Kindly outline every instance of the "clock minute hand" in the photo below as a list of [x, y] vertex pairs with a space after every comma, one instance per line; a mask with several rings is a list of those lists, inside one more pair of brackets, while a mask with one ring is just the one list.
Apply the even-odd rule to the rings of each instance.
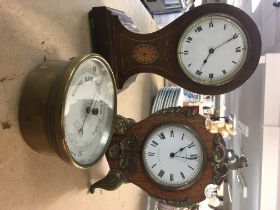
[[174, 157], [178, 157], [181, 158], [186, 159], [186, 157], [180, 156], [176, 156], [178, 155], [174, 156]]
[[196, 157], [189, 157], [185, 156], [187, 157], [181, 156], [173, 156], [176, 157], [183, 158], [183, 159], [196, 160], [198, 158]]
[[217, 49], [229, 42], [232, 41], [232, 40], [237, 38], [238, 36], [236, 33], [232, 36], [234, 37], [232, 37], [226, 41], [214, 48], [215, 51]]
[[203, 61], [203, 63], [199, 70], [200, 72], [201, 70], [206, 63], [207, 63], [209, 56], [215, 52], [215, 50], [219, 48], [232, 40], [237, 38], [238, 36], [236, 33], [232, 36], [234, 37], [232, 37], [226, 41], [214, 48], [210, 48], [207, 56]]

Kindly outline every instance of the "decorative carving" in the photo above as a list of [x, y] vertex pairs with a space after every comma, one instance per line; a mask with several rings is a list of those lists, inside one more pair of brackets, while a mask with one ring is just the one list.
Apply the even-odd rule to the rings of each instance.
[[182, 208], [187, 208], [191, 210], [195, 209], [199, 206], [198, 205], [193, 203], [191, 199], [187, 199], [183, 201], [166, 200], [159, 200], [159, 203], [161, 203], [171, 206]]
[[232, 170], [237, 170], [241, 168], [248, 167], [248, 161], [246, 157], [242, 156], [240, 157], [234, 153], [234, 151], [230, 149], [226, 150], [228, 151], [227, 158], [228, 156], [228, 168]]
[[108, 153], [111, 158], [114, 159], [118, 159], [119, 161], [119, 167], [122, 169], [128, 169], [129, 173], [132, 174], [135, 172], [136, 166], [136, 155], [137, 141], [137, 137], [135, 136], [130, 136], [130, 137], [123, 138], [119, 144], [115, 144], [111, 146]]
[[96, 188], [99, 188], [112, 191], [116, 189], [122, 184], [126, 182], [126, 178], [125, 177], [120, 171], [116, 170], [110, 170], [106, 176], [102, 179], [98, 181], [90, 186], [89, 191], [90, 193], [94, 193]]
[[133, 48], [132, 53], [131, 55], [133, 59], [137, 62], [141, 64], [149, 64], [153, 63], [157, 60], [159, 56], [159, 52], [157, 48], [149, 44], [138, 44]]
[[128, 130], [126, 129], [130, 128], [135, 122], [136, 121], [130, 118], [126, 118], [120, 115], [117, 115], [116, 118], [114, 126], [114, 134], [117, 135], [124, 135], [124, 133]]
[[[144, 38], [144, 40], [139, 39], [138, 35], [136, 38], [133, 34], [127, 33], [121, 29], [122, 27], [118, 24], [120, 28], [116, 29], [124, 32], [115, 37], [119, 39], [118, 45], [122, 53], [124, 49], [129, 53], [122, 54], [121, 59], [121, 67], [118, 71], [119, 77], [128, 78], [132, 75], [139, 73], [147, 72], [151, 72], [151, 68], [153, 69], [153, 73], [158, 72], [162, 75], [174, 75], [174, 69], [172, 65], [171, 66], [167, 55], [169, 52], [168, 47], [169, 49], [169, 41], [175, 33], [173, 32], [167, 32], [160, 36], [152, 37], [151, 36], [152, 40]], [[146, 60], [144, 61], [143, 51], [142, 46], [148, 46], [153, 48], [143, 50], [146, 53], [145, 58]], [[137, 62], [130, 62], [132, 57], [135, 56], [135, 50], [138, 50], [137, 54], [138, 58], [134, 57], [133, 60]], [[152, 54], [153, 52], [153, 59], [147, 57], [147, 53]], [[145, 71], [140, 70], [145, 68]], [[141, 49], [138, 48], [140, 45]]]
[[183, 107], [177, 106], [179, 107], [171, 107], [160, 110], [152, 114], [152, 116], [161, 114], [166, 113], [171, 113], [175, 112], [182, 113], [187, 117], [189, 117], [195, 115], [196, 113], [194, 109], [190, 107]]
[[218, 185], [221, 184], [229, 169], [233, 170], [237, 170], [246, 167], [248, 167], [248, 162], [246, 157], [242, 156], [240, 157], [234, 153], [234, 151], [230, 149], [226, 149], [225, 145], [223, 143], [223, 139], [221, 135], [219, 134], [214, 134], [214, 138], [213, 140], [214, 144], [213, 157], [213, 161], [214, 173], [213, 182]]

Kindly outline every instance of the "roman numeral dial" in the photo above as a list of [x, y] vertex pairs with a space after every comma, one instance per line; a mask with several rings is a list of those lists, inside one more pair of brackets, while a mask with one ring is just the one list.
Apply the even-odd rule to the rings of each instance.
[[203, 164], [205, 159], [204, 155], [205, 153], [204, 146], [201, 142], [199, 137], [195, 131], [191, 128], [180, 124], [166, 124], [154, 129], [152, 133], [146, 139], [143, 149], [143, 162], [147, 173], [153, 181], [163, 186], [170, 187], [180, 187], [190, 185], [203, 170]]
[[190, 26], [186, 28], [179, 41], [177, 50], [182, 53], [177, 53], [177, 59], [182, 70], [191, 80], [204, 85], [217, 85], [226, 83], [232, 80], [246, 60], [248, 45], [246, 35], [236, 22], [229, 16], [216, 14], [214, 15], [210, 15], [200, 18], [193, 22]]

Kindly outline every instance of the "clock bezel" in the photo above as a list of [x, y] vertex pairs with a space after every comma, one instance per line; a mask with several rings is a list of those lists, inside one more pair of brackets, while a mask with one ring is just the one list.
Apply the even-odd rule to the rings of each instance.
[[[195, 8], [188, 12], [185, 18], [187, 19], [185, 23], [183, 19], [173, 22], [178, 22], [178, 35], [174, 39], [177, 41], [170, 43], [170, 47], [173, 47], [176, 54], [176, 60], [172, 61], [174, 64], [174, 68], [178, 68], [176, 79], [179, 86], [184, 86], [184, 88], [197, 93], [203, 94], [207, 94], [216, 95], [226, 93], [231, 91], [239, 87], [247, 81], [254, 72], [256, 70], [261, 52], [261, 39], [260, 34], [256, 25], [250, 17], [245, 12], [240, 9], [230, 5], [219, 3], [213, 3], [211, 4], [205, 4]], [[214, 86], [212, 85], [205, 85], [198, 83], [187, 77], [185, 73], [180, 68], [177, 58], [177, 50], [178, 42], [181, 36], [189, 25], [196, 20], [200, 18], [208, 15], [215, 14], [215, 13], [224, 14], [231, 17], [235, 19], [240, 23], [240, 27], [243, 31], [246, 37], [247, 41], [247, 56], [243, 65], [235, 76], [232, 80], [226, 83], [219, 85]]]
[[239, 20], [238, 20], [234, 17], [228, 14], [222, 13], [211, 13], [204, 15], [194, 20], [186, 27], [179, 40], [178, 41], [177, 48], [177, 52], [181, 51], [182, 45], [184, 41], [187, 34], [192, 30], [194, 26], [200, 22], [210, 19], [221, 19], [231, 23], [233, 25], [237, 28], [241, 35], [243, 40], [244, 44], [243, 48], [245, 48], [242, 58], [237, 67], [234, 68], [233, 73], [228, 76], [224, 77], [223, 79], [215, 80], [211, 83], [207, 80], [200, 79], [196, 77], [189, 72], [188, 67], [183, 64], [182, 57], [178, 52], [177, 55], [177, 59], [180, 67], [184, 74], [188, 77], [193, 81], [202, 85], [209, 86], [209, 87], [214, 86], [220, 86], [228, 83], [235, 79], [238, 75], [242, 68], [248, 56], [248, 38], [246, 34], [246, 32]]
[[[147, 175], [152, 181], [154, 183], [165, 189], [172, 190], [180, 190], [188, 188], [194, 185], [201, 177], [203, 173], [206, 168], [207, 160], [207, 155], [206, 148], [198, 132], [193, 128], [190, 125], [176, 122], [168, 122], [170, 123], [165, 123], [158, 125], [151, 130], [144, 139], [144, 142], [142, 146], [142, 151], [141, 158], [143, 166]], [[167, 127], [169, 126], [173, 126], [180, 127], [189, 131], [196, 137], [197, 141], [200, 145], [202, 152], [203, 159], [199, 171], [195, 177], [189, 182], [181, 184], [165, 184], [161, 182], [150, 172], [149, 168], [146, 163], [145, 158], [145, 151], [148, 140], [152, 135], [163, 127]]]

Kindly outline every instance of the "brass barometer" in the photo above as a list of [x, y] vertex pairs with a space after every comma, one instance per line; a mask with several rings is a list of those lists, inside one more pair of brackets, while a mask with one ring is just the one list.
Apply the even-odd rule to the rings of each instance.
[[112, 133], [112, 127], [116, 113], [116, 94], [115, 81], [110, 67], [106, 61], [100, 56], [96, 54], [90, 54], [74, 58], [69, 61], [47, 61], [38, 66], [35, 70], [31, 71], [27, 77], [23, 89], [19, 106], [19, 121], [22, 134], [26, 142], [34, 149], [39, 152], [48, 153], [57, 153], [63, 160], [81, 168], [87, 168], [93, 164], [102, 157], [110, 141]]

